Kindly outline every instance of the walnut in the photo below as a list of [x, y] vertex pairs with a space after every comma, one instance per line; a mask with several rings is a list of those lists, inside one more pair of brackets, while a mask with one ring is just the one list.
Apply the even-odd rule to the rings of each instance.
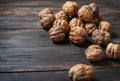
[[50, 28], [49, 33], [50, 39], [54, 42], [60, 42], [64, 40], [66, 36], [64, 31], [62, 27], [60, 26], [52, 26], [54, 27]]
[[104, 20], [102, 18], [102, 16], [98, 15], [98, 16], [93, 18], [92, 22], [94, 22], [98, 27], [99, 25], [100, 21]]
[[54, 25], [57, 26], [61, 26], [65, 32], [66, 33], [68, 33], [70, 28], [68, 22], [66, 20], [60, 19], [58, 19], [54, 21]]
[[49, 29], [52, 27], [55, 20], [55, 16], [52, 14], [48, 14], [46, 17], [42, 18], [40, 22], [42, 23], [40, 24], [44, 27], [42, 28]]
[[70, 23], [70, 28], [76, 27], [76, 26], [80, 27], [84, 27], [84, 24], [82, 20], [77, 18], [73, 18], [70, 22], [69, 25]]
[[88, 35], [91, 35], [93, 31], [97, 29], [97, 27], [95, 23], [86, 23], [85, 26], [86, 32], [87, 30]]
[[69, 71], [68, 75], [72, 80], [73, 81], [91, 81], [94, 75], [94, 70], [92, 66], [91, 65], [81, 64], [77, 64], [73, 66]]
[[99, 24], [99, 29], [105, 31], [109, 32], [111, 35], [112, 28], [111, 24], [109, 22], [105, 21], [101, 21]]
[[95, 29], [97, 30], [93, 31], [92, 36], [93, 41], [97, 44], [100, 45], [104, 45], [108, 44], [111, 38], [110, 34], [106, 31]]
[[95, 45], [90, 45], [85, 51], [86, 57], [87, 59], [94, 62], [95, 61], [100, 61], [101, 60], [103, 56], [103, 52], [101, 46], [97, 45], [93, 44]]
[[106, 49], [106, 53], [109, 58], [115, 60], [120, 59], [120, 44], [109, 43]]
[[78, 17], [82, 19], [83, 21], [87, 22], [91, 22], [93, 19], [94, 15], [91, 7], [88, 6], [90, 5], [85, 5], [81, 7], [78, 11]]
[[40, 20], [41, 19], [45, 17], [49, 14], [53, 14], [53, 12], [51, 8], [44, 8], [46, 9], [42, 9], [39, 13]]
[[64, 11], [60, 11], [55, 14], [56, 19], [60, 19], [67, 20], [68, 22], [68, 17], [66, 13]]
[[65, 3], [62, 8], [63, 8], [63, 11], [70, 17], [78, 16], [77, 15], [77, 11], [78, 13], [79, 6], [77, 2], [69, 1], [65, 2]]
[[85, 43], [87, 37], [87, 33], [85, 29], [81, 27], [75, 27], [71, 29], [69, 38], [73, 43], [77, 44], [81, 44]]
[[99, 7], [96, 5], [98, 4], [92, 3], [88, 5], [92, 8], [94, 15], [95, 16], [97, 17], [99, 14]]

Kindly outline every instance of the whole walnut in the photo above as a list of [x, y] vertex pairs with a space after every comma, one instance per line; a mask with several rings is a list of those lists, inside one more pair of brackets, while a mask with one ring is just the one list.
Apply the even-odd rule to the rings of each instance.
[[68, 75], [72, 80], [73, 81], [91, 81], [94, 75], [94, 70], [92, 66], [91, 65], [81, 64], [77, 64], [73, 66], [69, 71]]
[[51, 8], [44, 8], [46, 9], [42, 9], [39, 13], [40, 20], [41, 19], [45, 17], [49, 14], [53, 14], [53, 12]]
[[52, 14], [48, 14], [48, 15], [40, 20], [41, 24], [43, 27], [43, 28], [48, 29], [50, 29], [52, 27], [55, 20], [56, 19], [54, 15]]
[[103, 52], [101, 46], [97, 45], [93, 44], [95, 45], [90, 45], [85, 51], [86, 58], [89, 60], [94, 62], [95, 61], [100, 61], [101, 60], [103, 56]]
[[109, 43], [106, 49], [106, 53], [109, 58], [115, 60], [120, 59], [120, 44]]
[[83, 21], [88, 22], [92, 22], [94, 16], [92, 8], [88, 5], [85, 5], [81, 7], [78, 11], [78, 17], [82, 19]]
[[50, 28], [49, 33], [50, 39], [54, 42], [60, 42], [64, 40], [66, 36], [64, 31], [62, 27], [60, 26], [52, 26], [54, 27]]
[[73, 28], [72, 28], [70, 32], [69, 39], [75, 44], [81, 44], [85, 43], [87, 37], [87, 33], [85, 29], [81, 27], [75, 27]]
[[86, 23], [85, 26], [86, 32], [87, 30], [88, 35], [92, 35], [92, 32], [97, 29], [97, 27], [95, 23]]
[[96, 5], [98, 4], [92, 3], [88, 5], [92, 8], [94, 15], [95, 16], [97, 17], [99, 14], [99, 7]]
[[82, 20], [77, 18], [73, 18], [69, 23], [71, 29], [72, 28], [77, 26], [80, 27], [84, 27], [84, 24]]
[[54, 21], [54, 25], [57, 26], [61, 26], [65, 32], [66, 33], [68, 33], [70, 28], [68, 22], [66, 20], [60, 19], [58, 19]]
[[63, 8], [63, 11], [70, 17], [78, 16], [77, 15], [77, 14], [79, 7], [78, 3], [73, 1], [69, 1], [65, 2], [65, 3], [62, 8]]
[[68, 22], [68, 17], [66, 13], [64, 11], [60, 11], [55, 14], [56, 19], [60, 19], [67, 20]]
[[111, 35], [112, 28], [111, 24], [109, 22], [105, 21], [101, 21], [99, 24], [99, 29], [105, 31], [109, 32]]
[[92, 38], [94, 42], [95, 43], [99, 45], [107, 45], [109, 42], [111, 38], [110, 34], [106, 31], [95, 29], [97, 30], [93, 31], [92, 36]]

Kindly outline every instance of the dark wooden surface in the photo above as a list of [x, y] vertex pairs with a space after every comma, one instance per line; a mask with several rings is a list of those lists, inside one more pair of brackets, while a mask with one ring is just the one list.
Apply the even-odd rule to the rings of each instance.
[[[70, 80], [67, 75], [68, 73], [69, 68], [75, 64], [80, 63], [90, 64], [90, 65], [94, 66], [95, 70], [95, 76], [93, 80], [91, 81], [120, 81], [120, 60], [114, 61], [109, 60], [104, 53], [104, 57], [102, 61], [94, 63], [91, 63], [85, 58], [84, 51], [91, 43], [92, 45], [90, 38], [86, 43], [86, 44], [81, 46], [77, 46], [73, 44], [67, 39], [62, 43], [60, 44], [54, 44], [49, 38], [47, 31], [43, 29], [39, 22], [39, 19], [38, 14], [41, 9], [48, 7], [52, 7], [54, 10], [54, 12], [61, 10], [61, 7], [65, 0], [0, 0], [0, 81], [24, 81], [28, 80], [31, 81], [70, 81]], [[105, 21], [106, 20], [112, 23], [113, 28], [112, 39], [111, 41], [116, 43], [120, 43], [120, 0], [79, 0], [78, 2], [80, 6], [93, 2], [97, 3], [100, 7], [100, 13], [103, 17]], [[103, 50], [105, 50], [105, 47], [103, 47]]]

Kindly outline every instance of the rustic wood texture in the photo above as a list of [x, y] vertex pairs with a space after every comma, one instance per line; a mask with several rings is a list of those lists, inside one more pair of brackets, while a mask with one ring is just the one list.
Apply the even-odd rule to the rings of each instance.
[[[49, 38], [48, 31], [44, 30], [40, 24], [38, 14], [40, 10], [44, 8], [49, 7], [53, 8], [53, 9], [55, 13], [60, 10], [63, 4], [66, 0], [13, 0], [0, 0], [0, 81], [24, 81], [28, 80], [33, 81], [42, 81], [40, 80], [49, 81], [69, 81], [71, 80], [67, 77], [67, 73], [70, 67], [72, 67], [74, 64], [81, 63], [89, 64], [95, 67], [95, 79], [92, 80], [95, 81], [120, 81], [120, 60], [115, 61], [109, 60], [106, 56], [104, 52], [104, 57], [101, 62], [92, 63], [87, 60], [86, 60], [85, 56], [84, 51], [91, 43], [92, 45], [92, 41], [89, 37], [87, 42], [83, 45], [77, 46], [73, 44], [66, 38], [66, 39], [63, 43], [57, 44], [53, 43]], [[113, 30], [111, 42], [120, 43], [120, 5], [120, 1], [118, 0], [77, 0], [80, 6], [94, 2], [100, 6], [100, 13], [103, 17], [103, 19], [108, 21], [112, 24], [113, 28]], [[103, 47], [104, 51], [106, 47]]]

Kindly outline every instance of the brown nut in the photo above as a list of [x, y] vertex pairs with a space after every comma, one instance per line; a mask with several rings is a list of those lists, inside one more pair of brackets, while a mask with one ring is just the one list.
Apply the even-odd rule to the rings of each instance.
[[60, 19], [58, 19], [54, 21], [54, 25], [57, 26], [61, 26], [65, 32], [66, 33], [68, 33], [70, 28], [68, 22], [66, 20]]
[[94, 15], [95, 16], [97, 17], [99, 14], [99, 7], [96, 5], [98, 4], [92, 3], [88, 5], [92, 8]]
[[73, 43], [77, 44], [81, 44], [85, 43], [87, 37], [87, 33], [85, 29], [81, 27], [75, 27], [71, 29], [69, 38]]
[[115, 60], [120, 59], [120, 44], [109, 43], [106, 49], [106, 53], [109, 58]]
[[111, 38], [110, 34], [106, 31], [95, 29], [97, 30], [93, 31], [92, 36], [92, 38], [94, 42], [95, 43], [99, 45], [107, 45], [109, 42]]
[[60, 26], [52, 26], [54, 27], [50, 28], [49, 33], [50, 39], [54, 42], [60, 42], [64, 40], [66, 36], [64, 31], [62, 27]]
[[42, 28], [49, 29], [52, 27], [55, 20], [55, 16], [52, 14], [48, 14], [46, 17], [42, 18], [40, 22], [42, 23], [40, 24], [44, 27]]
[[78, 16], [77, 15], [77, 11], [78, 13], [79, 6], [77, 2], [69, 1], [65, 2], [65, 3], [62, 8], [63, 8], [63, 11], [70, 17]]
[[99, 29], [105, 31], [109, 32], [111, 35], [112, 28], [111, 24], [109, 22], [105, 21], [101, 21], [99, 24]]
[[70, 29], [77, 26], [80, 27], [84, 27], [84, 24], [82, 20], [77, 18], [73, 18], [69, 23], [70, 27]]
[[55, 14], [56, 19], [60, 19], [67, 20], [68, 22], [68, 17], [66, 13], [64, 11], [60, 11]]
[[44, 8], [46, 9], [42, 9], [39, 13], [40, 20], [41, 19], [45, 17], [49, 14], [53, 14], [53, 12], [51, 8]]
[[83, 21], [87, 22], [91, 22], [93, 19], [94, 15], [91, 7], [88, 6], [90, 5], [85, 5], [81, 7], [78, 11], [78, 17], [82, 19]]
[[103, 52], [101, 46], [97, 45], [90, 45], [85, 51], [86, 58], [90, 61], [94, 61], [92, 62], [96, 61], [100, 61], [101, 60], [103, 56]]
[[68, 75], [72, 80], [73, 81], [91, 81], [94, 75], [94, 70], [92, 66], [91, 65], [81, 64], [77, 64], [73, 66], [69, 71]]
[[97, 29], [97, 27], [95, 23], [86, 23], [85, 26], [86, 32], [87, 30], [88, 35], [91, 35], [93, 31]]

